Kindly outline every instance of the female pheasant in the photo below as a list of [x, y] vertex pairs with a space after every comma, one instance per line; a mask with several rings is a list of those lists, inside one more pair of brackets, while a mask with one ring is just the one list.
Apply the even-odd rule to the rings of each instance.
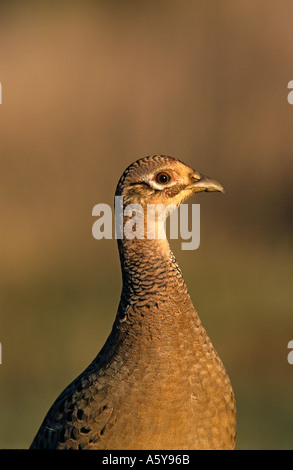
[[[32, 449], [177, 449], [233, 449], [235, 445], [235, 401], [229, 377], [208, 336], [193, 305], [180, 270], [165, 238], [128, 237], [124, 235], [118, 242], [123, 284], [120, 302], [112, 330], [103, 348], [91, 363], [58, 397], [47, 414], [31, 446]], [[202, 191], [224, 191], [219, 183], [200, 174], [176, 158], [156, 155], [139, 159], [127, 168], [120, 179], [116, 191], [116, 196], [122, 196], [124, 209], [130, 204], [139, 204], [145, 216], [148, 204], [179, 205], [193, 194]], [[124, 225], [129, 221], [129, 215], [124, 215]], [[142, 236], [147, 233], [144, 225]]]

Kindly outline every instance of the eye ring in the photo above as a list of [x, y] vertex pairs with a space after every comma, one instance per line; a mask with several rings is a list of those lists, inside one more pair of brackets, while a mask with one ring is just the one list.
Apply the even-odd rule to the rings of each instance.
[[164, 185], [170, 182], [171, 181], [171, 177], [168, 173], [164, 172], [159, 172], [156, 176], [155, 180], [158, 184], [162, 184]]

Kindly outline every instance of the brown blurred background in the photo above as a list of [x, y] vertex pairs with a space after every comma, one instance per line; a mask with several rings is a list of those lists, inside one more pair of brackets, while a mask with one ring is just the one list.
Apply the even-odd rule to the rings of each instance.
[[171, 243], [199, 314], [231, 377], [238, 404], [238, 449], [293, 449], [293, 366], [288, 363], [288, 342], [293, 339], [292, 297], [293, 265], [292, 233], [293, 107], [288, 104], [288, 82], [293, 79], [293, 5], [291, 1], [269, 2], [256, 1], [226, 2], [165, 0], [144, 2], [109, 0], [105, 1], [0, 2], [0, 81], [2, 85], [2, 104], [0, 108], [0, 206], [1, 210], [0, 275], [1, 298], [0, 339], [2, 346], [2, 363], [0, 367], [0, 448], [27, 448], [49, 407], [62, 389], [93, 359], [105, 340], [113, 323], [120, 294], [121, 276], [115, 240], [96, 241], [92, 236], [92, 207], [99, 202], [112, 204], [117, 181], [126, 166], [139, 157], [159, 153], [176, 156], [197, 170], [219, 180], [226, 189], [226, 194], [202, 194], [190, 201], [201, 203], [201, 245], [195, 252], [182, 251], [178, 242]]

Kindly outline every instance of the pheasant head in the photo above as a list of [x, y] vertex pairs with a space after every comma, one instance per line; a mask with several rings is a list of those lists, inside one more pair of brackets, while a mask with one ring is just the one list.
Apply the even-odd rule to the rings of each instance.
[[216, 181], [201, 174], [176, 158], [168, 156], [156, 155], [142, 158], [131, 164], [124, 172], [119, 181], [116, 191], [116, 196], [123, 196], [124, 205], [131, 204], [139, 204], [144, 207], [147, 204], [164, 204], [165, 206], [171, 204], [178, 206], [191, 196], [196, 193], [203, 191], [217, 191], [224, 192], [222, 185]]

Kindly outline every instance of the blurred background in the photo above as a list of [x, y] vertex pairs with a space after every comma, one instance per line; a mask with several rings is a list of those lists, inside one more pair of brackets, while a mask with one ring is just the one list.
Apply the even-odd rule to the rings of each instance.
[[0, 201], [1, 216], [0, 247], [0, 340], [2, 347], [2, 363], [0, 367], [0, 448], [28, 448], [50, 406], [63, 388], [85, 368], [98, 352], [110, 332], [120, 297], [121, 275], [115, 239], [96, 241], [92, 235], [92, 208], [98, 203], [113, 204], [114, 191], [120, 175], [128, 165], [139, 157], [160, 153], [177, 157], [204, 174], [214, 177], [224, 185], [227, 194], [201, 194], [189, 203], [201, 203], [201, 244], [197, 251], [181, 251], [180, 240], [171, 245], [183, 273], [195, 306], [228, 371], [236, 394], [238, 415], [237, 449], [293, 449], [293, 366], [288, 363], [288, 342], [293, 339], [292, 297], [293, 263], [292, 173], [293, 169], [293, 106], [288, 103], [288, 82], [293, 79], [292, 2], [232, 1], [219, 2], [166, 0], [142, 2], [110, 0], [77, 2], [59, 1], [0, 2], [0, 81], [2, 85], [2, 103], [0, 107]]

